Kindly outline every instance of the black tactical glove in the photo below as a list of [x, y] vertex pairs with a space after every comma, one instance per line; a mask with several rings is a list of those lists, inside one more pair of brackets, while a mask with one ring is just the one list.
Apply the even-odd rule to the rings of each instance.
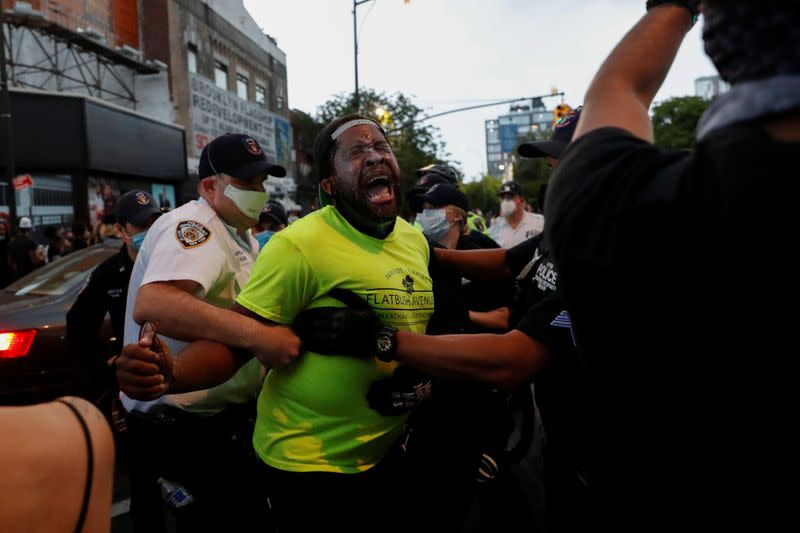
[[647, 0], [646, 5], [647, 12], [654, 7], [665, 4], [674, 4], [688, 9], [691, 14], [693, 25], [697, 20], [700, 13], [700, 0]]
[[377, 339], [382, 327], [382, 322], [370, 307], [366, 301], [350, 290], [334, 289], [329, 292], [330, 296], [344, 303], [348, 307], [321, 307], [304, 311], [297, 316], [293, 328], [302, 341], [305, 348], [318, 353], [362, 357], [375, 357]]
[[432, 395], [433, 388], [431, 378], [418, 370], [403, 366], [398, 366], [391, 377], [381, 379], [373, 382], [366, 396], [370, 407], [383, 416], [397, 416], [412, 410], [420, 405]]

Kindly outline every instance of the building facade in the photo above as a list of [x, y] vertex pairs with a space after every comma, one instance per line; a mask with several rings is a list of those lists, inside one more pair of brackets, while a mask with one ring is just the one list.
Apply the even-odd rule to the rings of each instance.
[[537, 98], [525, 105], [515, 105], [511, 106], [508, 113], [485, 122], [487, 174], [497, 176], [503, 176], [511, 180], [516, 148], [522, 139], [534, 134], [549, 132], [553, 126], [553, 112], [546, 109], [541, 99]]
[[7, 167], [23, 179], [9, 183], [4, 178], [0, 191], [0, 215], [13, 224], [21, 216], [29, 216], [37, 228], [47, 225], [67, 225], [76, 221], [96, 226], [103, 217], [113, 212], [118, 197], [132, 188], [144, 189], [164, 197], [175, 198], [186, 178], [185, 136], [183, 128], [173, 123], [174, 113], [170, 102], [167, 66], [141, 53], [141, 26], [138, 0], [2, 0], [2, 28], [12, 121], [11, 136], [0, 130], [0, 166], [5, 177]]
[[695, 95], [705, 99], [710, 100], [721, 94], [725, 93], [730, 89], [730, 85], [728, 83], [721, 79], [719, 75], [712, 76], [708, 76], [695, 79]]
[[[288, 204], [294, 191], [292, 156], [292, 138], [287, 91], [286, 56], [274, 40], [260, 29], [239, 0], [141, 0], [143, 20], [147, 23], [142, 35], [143, 52], [149, 57], [156, 58], [167, 65], [170, 75], [170, 91], [176, 121], [185, 128], [187, 161], [190, 176], [196, 181], [196, 170], [203, 147], [214, 138], [227, 132], [246, 133], [258, 140], [267, 155], [287, 168], [289, 179], [268, 181], [271, 196]], [[186, 188], [186, 195], [193, 194], [192, 186]]]

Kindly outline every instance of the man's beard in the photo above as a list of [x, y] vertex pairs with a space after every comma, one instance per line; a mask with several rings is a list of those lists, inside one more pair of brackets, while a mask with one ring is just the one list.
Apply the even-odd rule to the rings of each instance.
[[392, 232], [399, 209], [400, 196], [399, 191], [399, 178], [388, 166], [383, 165], [366, 170], [359, 176], [357, 185], [337, 183], [335, 186], [334, 203], [337, 208], [346, 219], [359, 230], [374, 237], [383, 238]]

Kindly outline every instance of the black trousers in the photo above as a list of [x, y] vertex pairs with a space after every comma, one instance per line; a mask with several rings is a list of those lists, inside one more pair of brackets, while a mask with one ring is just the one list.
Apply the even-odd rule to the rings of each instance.
[[129, 413], [126, 419], [128, 431], [131, 493], [131, 516], [135, 531], [143, 533], [160, 533], [166, 531], [164, 512], [166, 508], [158, 481], [159, 476], [186, 487], [194, 499], [192, 504], [172, 510], [178, 532], [207, 531], [270, 531], [270, 521], [266, 496], [266, 486], [259, 474], [259, 464], [252, 447], [252, 435], [255, 412], [253, 406], [243, 407], [236, 406], [210, 417], [192, 415], [176, 409], [169, 411], [170, 420], [158, 421], [136, 413]]
[[374, 532], [393, 532], [408, 531], [409, 524], [413, 524], [415, 530], [426, 530], [423, 524], [416, 521], [418, 514], [418, 503], [413, 486], [408, 485], [408, 474], [402, 453], [397, 447], [372, 468], [362, 473], [352, 474], [321, 472], [292, 472], [276, 469], [262, 463], [262, 471], [271, 489], [269, 499], [275, 522], [280, 533], [301, 533], [321, 531]]

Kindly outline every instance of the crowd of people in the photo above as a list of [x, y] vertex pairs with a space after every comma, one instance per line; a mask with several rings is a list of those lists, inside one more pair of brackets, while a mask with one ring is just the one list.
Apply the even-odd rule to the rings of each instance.
[[45, 226], [36, 231], [31, 218], [24, 216], [19, 218], [17, 225], [17, 233], [12, 236], [8, 223], [0, 218], [0, 288], [5, 287], [41, 267], [73, 252], [97, 244], [107, 238], [117, 238], [114, 228], [115, 220], [113, 216], [106, 217], [93, 231], [87, 225], [79, 222], [73, 223], [68, 227], [51, 225]]
[[[797, 183], [791, 174], [800, 154], [800, 8], [771, 0], [703, 1], [705, 49], [732, 91], [716, 99], [699, 124], [696, 148], [677, 151], [655, 147], [648, 111], [701, 7], [700, 2], [647, 0], [647, 14], [625, 35], [596, 74], [580, 107], [557, 124], [550, 140], [522, 144], [519, 156], [545, 159], [553, 170], [542, 215], [528, 212], [519, 185], [505, 182], [497, 195], [501, 218], [489, 226], [471, 210], [453, 169], [438, 163], [421, 168], [405, 199], [415, 214], [411, 222], [399, 216], [402, 196], [400, 168], [382, 125], [363, 115], [336, 117], [319, 132], [313, 148], [321, 208], [293, 222], [269, 196], [264, 181], [287, 175], [248, 134], [224, 134], [208, 144], [200, 154], [198, 199], [162, 215], [148, 192], [119, 200], [123, 245], [110, 270], [129, 271], [125, 297], [116, 303], [122, 353], [114, 360], [129, 440], [131, 513], [136, 531], [166, 531], [165, 504], [171, 508], [179, 530], [374, 531], [693, 531], [772, 530], [792, 524], [790, 494], [773, 476], [790, 474], [792, 387], [786, 336], [795, 314], [784, 310], [792, 280], [790, 247]], [[100, 269], [85, 290], [105, 281]]]

